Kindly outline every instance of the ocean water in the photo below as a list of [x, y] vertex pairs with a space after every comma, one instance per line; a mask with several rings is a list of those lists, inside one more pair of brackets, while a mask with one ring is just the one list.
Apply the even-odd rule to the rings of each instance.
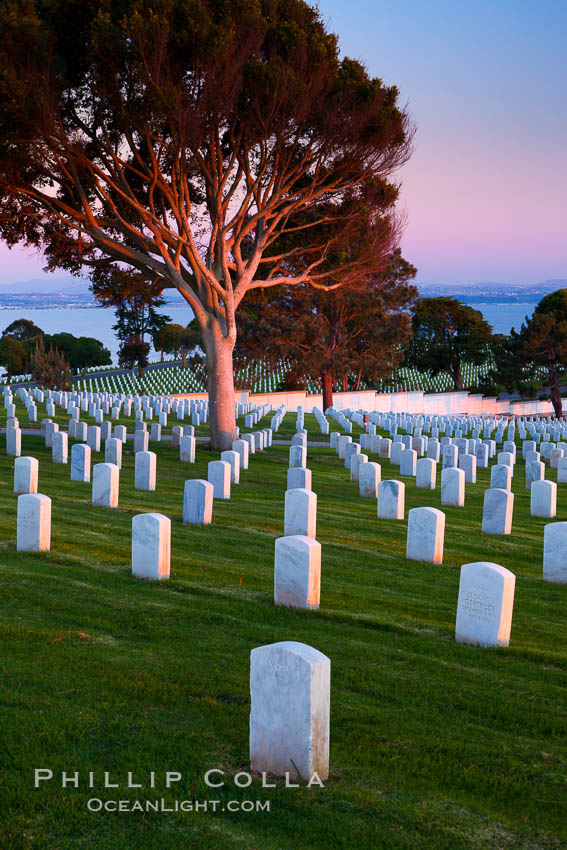
[[501, 334], [508, 334], [513, 327], [519, 331], [526, 316], [531, 317], [538, 302], [514, 303], [474, 303], [470, 302], [468, 305], [482, 312], [486, 320], [492, 325], [494, 333]]
[[[77, 336], [91, 336], [101, 340], [110, 351], [115, 362], [117, 358], [118, 342], [112, 329], [115, 319], [113, 309], [100, 307], [47, 309], [19, 307], [0, 309], [0, 334], [14, 319], [23, 318], [31, 320], [46, 333], [51, 334], [65, 331]], [[472, 303], [469, 305], [481, 311], [496, 333], [508, 334], [512, 327], [519, 329], [526, 315], [531, 316], [537, 303]], [[185, 304], [168, 304], [159, 311], [170, 316], [173, 322], [185, 325], [192, 319], [192, 313]], [[157, 354], [152, 350], [150, 357], [155, 360]]]

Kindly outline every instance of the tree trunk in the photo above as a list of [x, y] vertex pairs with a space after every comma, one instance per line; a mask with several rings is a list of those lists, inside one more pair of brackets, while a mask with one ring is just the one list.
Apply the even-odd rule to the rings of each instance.
[[559, 419], [563, 419], [563, 413], [561, 393], [557, 372], [555, 368], [551, 368], [548, 375], [549, 379], [549, 386], [551, 393], [551, 400], [554, 410], [555, 416]]
[[182, 367], [186, 369], [186, 365], [187, 353], [185, 350], [182, 354]]
[[160, 352], [161, 357], [160, 358], [161, 362], [164, 362], [164, 352], [163, 348]]
[[219, 451], [230, 450], [236, 434], [235, 405], [233, 367], [233, 352], [234, 344], [223, 336], [218, 324], [209, 321], [206, 327], [201, 329], [202, 339], [207, 359], [208, 392], [209, 400], [210, 447]]
[[329, 407], [332, 407], [333, 401], [333, 382], [331, 374], [327, 372], [323, 372], [321, 375], [322, 390], [323, 396], [323, 409], [324, 413]]
[[460, 363], [457, 363], [452, 372], [452, 376], [454, 384], [454, 391], [461, 391], [463, 388], [463, 383]]

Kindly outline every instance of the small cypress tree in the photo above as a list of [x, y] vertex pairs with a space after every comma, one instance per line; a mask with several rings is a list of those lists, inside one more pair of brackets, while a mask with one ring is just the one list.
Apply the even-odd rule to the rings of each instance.
[[41, 336], [30, 359], [30, 370], [33, 380], [43, 387], [55, 390], [66, 390], [71, 388], [72, 382], [72, 373], [68, 362], [60, 350], [52, 345], [46, 350], [43, 338]]

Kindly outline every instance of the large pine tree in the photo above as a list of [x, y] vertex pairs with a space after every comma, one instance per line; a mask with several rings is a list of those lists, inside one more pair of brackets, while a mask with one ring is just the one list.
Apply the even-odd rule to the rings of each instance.
[[[340, 56], [336, 36], [327, 32], [317, 9], [300, 0], [59, 0], [5, 0], [0, 9], [0, 231], [10, 245], [22, 240], [45, 250], [49, 268], [60, 266], [79, 272], [85, 265], [124, 264], [182, 293], [199, 323], [207, 360], [212, 446], [229, 448], [235, 432], [232, 353], [236, 340], [236, 309], [250, 290], [281, 284], [322, 286], [353, 282], [371, 266], [377, 248], [369, 241], [355, 260], [336, 267], [334, 282], [323, 267], [330, 252], [359, 229], [359, 221], [371, 208], [376, 218], [389, 218], [398, 192], [387, 181], [409, 155], [411, 130], [406, 113], [397, 106], [398, 90], [369, 75], [360, 63]], [[280, 248], [300, 211], [310, 212], [302, 231], [303, 270], [297, 276], [288, 273], [299, 246]]]

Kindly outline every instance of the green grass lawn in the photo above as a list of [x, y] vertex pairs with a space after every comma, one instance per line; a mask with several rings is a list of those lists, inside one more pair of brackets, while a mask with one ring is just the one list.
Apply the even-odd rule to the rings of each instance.
[[[489, 470], [479, 470], [477, 485], [467, 485], [466, 508], [443, 508], [447, 518], [443, 566], [405, 560], [406, 521], [377, 520], [375, 499], [362, 499], [333, 450], [310, 447], [308, 461], [318, 499], [318, 539], [322, 545], [321, 609], [317, 612], [275, 608], [272, 601], [274, 539], [282, 534], [288, 446], [275, 446], [253, 457], [230, 501], [215, 501], [212, 527], [183, 526], [181, 519], [184, 480], [207, 475], [207, 462], [219, 456], [199, 443], [196, 465], [182, 464], [170, 443], [150, 444], [158, 456], [157, 491], [134, 491], [132, 443], [125, 446], [118, 510], [90, 507], [91, 485], [69, 481], [70, 466], [56, 466], [38, 436], [23, 436], [22, 452], [40, 459], [39, 491], [52, 498], [51, 553], [15, 553], [17, 497], [13, 493], [13, 459], [6, 456], [4, 436], [0, 440], [0, 554], [3, 721], [0, 848], [238, 848], [260, 850], [320, 848], [554, 848], [567, 847], [567, 649], [567, 587], [542, 583], [543, 520], [531, 518], [522, 462], [516, 467], [513, 535], [502, 538], [480, 534], [483, 492], [489, 485]], [[331, 775], [324, 788], [262, 788], [257, 778], [249, 788], [236, 788], [231, 777], [248, 769], [249, 659], [251, 648], [281, 640], [303, 641], [331, 658]], [[494, 650], [455, 644], [454, 629], [460, 565], [475, 560], [495, 561], [518, 576], [510, 648]], [[131, 517], [140, 511], [160, 511], [172, 519], [171, 580], [159, 583], [133, 580], [130, 569]], [[220, 800], [216, 812], [89, 813], [86, 802], [93, 797], [103, 800], [194, 800]], [[406, 478], [406, 510], [421, 505], [440, 507], [440, 491], [420, 491]], [[270, 811], [227, 811], [230, 800], [270, 801]], [[207, 788], [202, 777], [211, 767], [225, 770], [225, 788]], [[80, 772], [82, 787], [61, 789], [61, 771]], [[51, 768], [55, 779], [33, 789], [34, 768]], [[557, 520], [567, 519], [567, 488], [559, 487]], [[185, 780], [167, 791], [164, 772], [181, 771]], [[293, 434], [296, 414], [286, 414], [280, 435]], [[314, 417], [305, 416], [310, 439], [322, 439]], [[399, 477], [399, 469], [382, 460], [382, 478]], [[128, 770], [144, 789], [125, 788]], [[104, 770], [121, 788], [102, 788]], [[96, 788], [87, 788], [88, 772], [94, 771]], [[149, 788], [150, 770], [156, 773], [155, 789]], [[258, 427], [269, 427], [270, 414]]]

